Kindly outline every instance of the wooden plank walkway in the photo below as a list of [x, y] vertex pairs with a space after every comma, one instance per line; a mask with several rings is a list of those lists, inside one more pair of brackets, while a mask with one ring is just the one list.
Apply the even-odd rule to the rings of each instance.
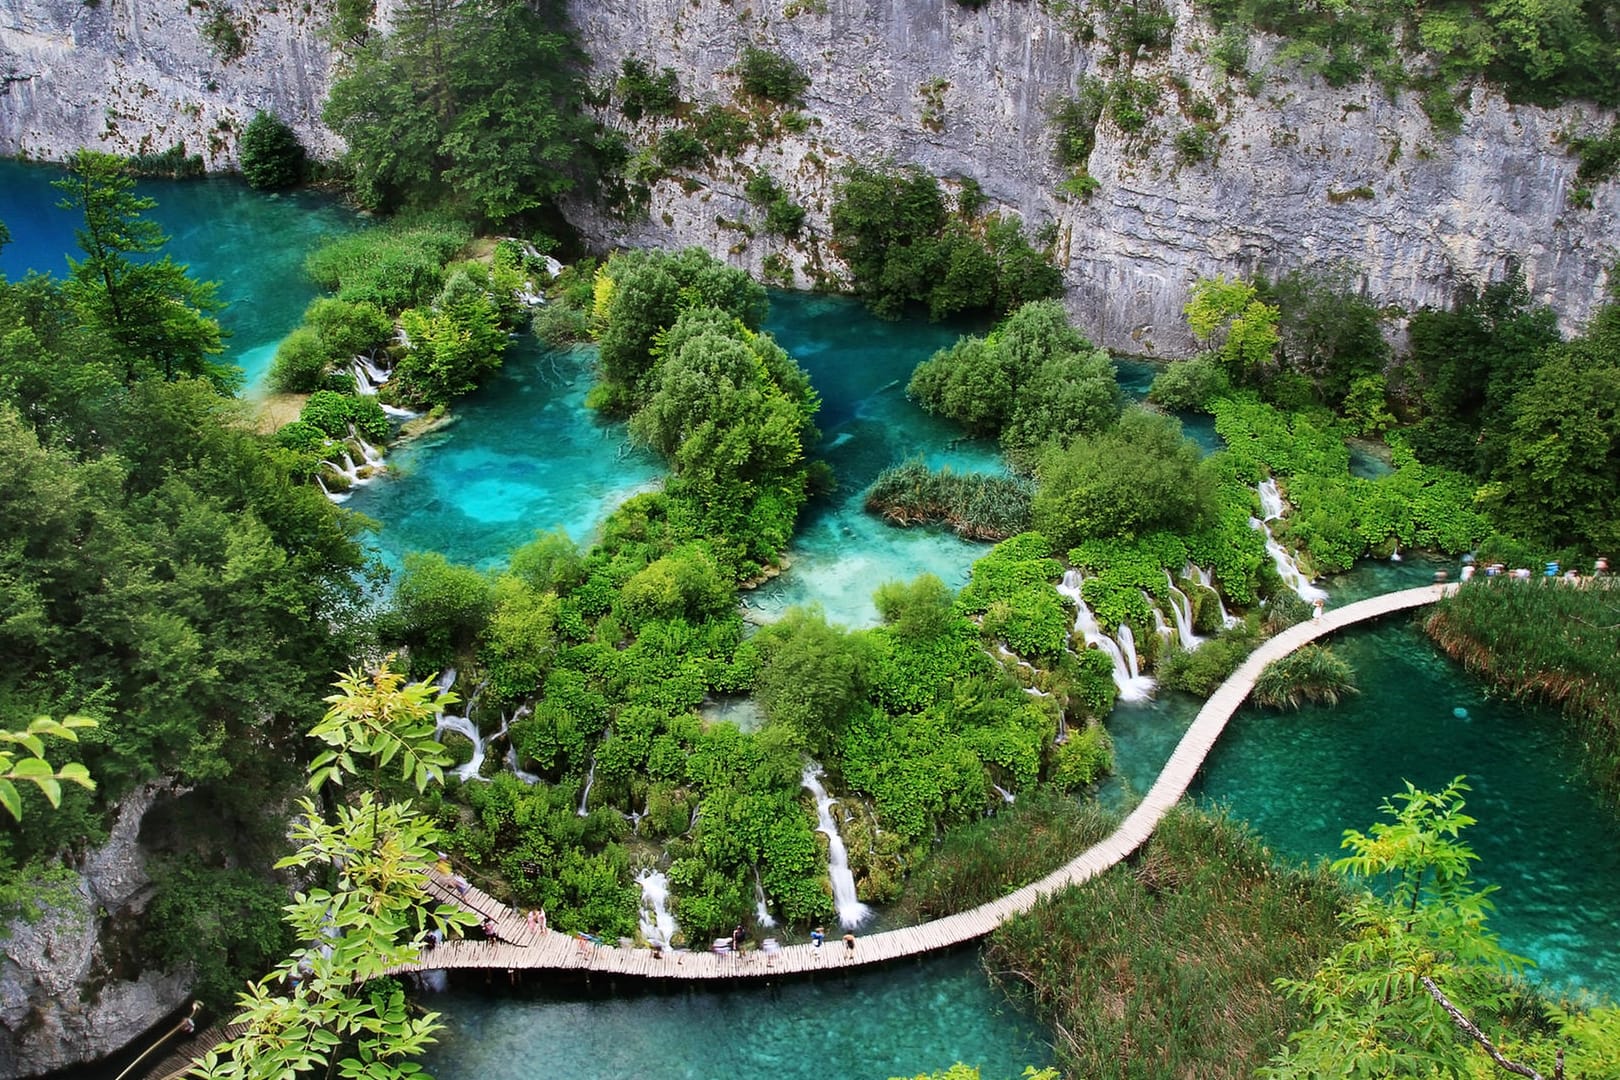
[[[737, 956], [707, 952], [666, 951], [660, 959], [649, 949], [596, 944], [558, 932], [528, 936], [521, 918], [477, 890], [472, 906], [504, 927], [517, 923], [525, 939], [497, 942], [457, 940], [443, 944], [397, 972], [462, 969], [583, 971], [602, 974], [693, 981], [751, 979], [873, 965], [953, 947], [984, 937], [1013, 915], [1028, 911], [1042, 896], [1095, 877], [1135, 852], [1185, 793], [1234, 712], [1242, 705], [1265, 666], [1306, 644], [1348, 626], [1436, 602], [1457, 585], [1426, 586], [1382, 595], [1326, 611], [1263, 642], [1205, 703], [1145, 797], [1112, 834], [1054, 872], [993, 902], [921, 925], [859, 937], [851, 953], [835, 938], [819, 949], [810, 944], [786, 945], [772, 956], [752, 950]], [[442, 899], [456, 901], [453, 891]]]
[[[560, 932], [530, 933], [523, 917], [474, 887], [461, 895], [448, 877], [430, 873], [429, 892], [439, 899], [466, 907], [497, 922], [497, 941], [453, 940], [422, 954], [418, 962], [392, 969], [396, 973], [436, 970], [575, 971], [668, 980], [705, 981], [773, 978], [781, 975], [852, 969], [947, 949], [987, 936], [1006, 920], [1033, 907], [1044, 896], [1099, 875], [1136, 851], [1185, 793], [1233, 713], [1242, 705], [1265, 666], [1306, 644], [1345, 627], [1436, 602], [1458, 588], [1453, 584], [1428, 586], [1381, 595], [1324, 612], [1263, 642], [1205, 703], [1143, 800], [1112, 834], [1054, 872], [995, 901], [921, 925], [859, 937], [852, 953], [835, 937], [819, 949], [809, 944], [783, 946], [774, 955], [752, 950], [736, 956], [711, 952], [666, 951], [659, 957], [648, 948], [625, 948], [595, 943]], [[235, 1026], [203, 1032], [148, 1073], [148, 1080], [177, 1080], [204, 1051], [241, 1032]]]

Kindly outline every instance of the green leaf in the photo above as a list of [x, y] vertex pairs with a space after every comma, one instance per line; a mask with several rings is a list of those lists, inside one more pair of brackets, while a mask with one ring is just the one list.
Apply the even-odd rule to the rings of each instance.
[[0, 803], [9, 811], [13, 818], [20, 821], [22, 816], [21, 800], [18, 791], [12, 783], [4, 778], [0, 778]]

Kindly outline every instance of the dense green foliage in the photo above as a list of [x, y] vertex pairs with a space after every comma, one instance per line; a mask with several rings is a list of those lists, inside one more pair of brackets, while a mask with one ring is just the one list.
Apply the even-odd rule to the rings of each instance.
[[1033, 484], [1022, 478], [979, 473], [955, 473], [947, 467], [935, 472], [919, 459], [889, 468], [880, 473], [866, 493], [865, 509], [900, 527], [942, 523], [964, 538], [997, 541], [1029, 529]]
[[267, 379], [270, 388], [276, 392], [309, 393], [322, 387], [334, 371], [347, 378], [347, 367], [358, 354], [374, 355], [394, 337], [394, 323], [381, 308], [369, 301], [347, 301], [334, 298], [317, 298], [305, 311], [302, 324], [278, 345]]
[[985, 635], [1004, 642], [1012, 651], [1026, 657], [1054, 661], [1066, 645], [1073, 620], [1061, 595], [1053, 587], [1062, 574], [1062, 564], [1052, 557], [1052, 546], [1044, 536], [1030, 531], [999, 544], [990, 553], [975, 562], [969, 584], [959, 598], [963, 612], [981, 616]]
[[391, 33], [373, 37], [349, 55], [324, 107], [324, 120], [345, 139], [348, 149], [343, 159], [357, 197], [367, 207], [388, 210], [409, 206], [455, 209], [496, 223], [541, 208], [582, 181], [592, 141], [590, 127], [580, 111], [586, 94], [580, 72], [582, 64], [561, 3], [511, 4], [490, 0], [453, 4], [440, 0], [411, 0], [393, 14]]
[[1164, 408], [1177, 411], [1208, 412], [1214, 399], [1230, 394], [1232, 388], [1230, 377], [1220, 363], [1213, 357], [1204, 355], [1172, 363], [1155, 377], [1148, 394], [1148, 401]]
[[1003, 450], [1010, 460], [1027, 468], [1050, 442], [1065, 445], [1075, 437], [1095, 435], [1114, 423], [1124, 401], [1109, 354], [1094, 347], [1071, 327], [1061, 303], [1051, 300], [1025, 303], [983, 337], [967, 336], [915, 368], [906, 392], [928, 411], [959, 421], [975, 435], [1000, 437]]
[[1136, 857], [1084, 885], [1062, 891], [1004, 925], [990, 938], [985, 963], [995, 982], [1029, 998], [1041, 1020], [1055, 1029], [1058, 1064], [1064, 1074], [1091, 1078], [1192, 1076], [1215, 1078], [1246, 1078], [1276, 1050], [1284, 1032], [1306, 1021], [1308, 1013], [1274, 990], [1270, 982], [1281, 974], [1303, 975], [1342, 940], [1335, 918], [1343, 903], [1342, 887], [1330, 874], [1280, 867], [1254, 834], [1231, 819], [1184, 807], [1171, 811]]
[[851, 270], [854, 290], [879, 316], [898, 317], [910, 303], [925, 305], [933, 319], [982, 308], [1004, 313], [1032, 300], [1056, 296], [1062, 291], [1061, 273], [1030, 245], [1018, 221], [997, 216], [979, 217], [975, 206], [959, 204], [952, 213], [937, 180], [914, 166], [904, 169], [886, 163], [878, 166], [849, 165], [836, 188], [830, 214], [834, 248]]
[[1073, 547], [1088, 539], [1114, 537], [1129, 539], [1159, 530], [1192, 532], [1212, 513], [1212, 476], [1201, 466], [1198, 446], [1182, 436], [1179, 421], [1138, 408], [1127, 409], [1116, 426], [1093, 437], [1076, 439], [1066, 447], [1051, 447], [1042, 457], [1037, 471], [1040, 483], [1033, 505], [1034, 525], [1060, 548]]
[[1615, 660], [1620, 654], [1620, 590], [1612, 578], [1589, 580], [1584, 588], [1563, 587], [1555, 582], [1502, 580], [1477, 580], [1437, 605], [1424, 617], [1424, 629], [1446, 652], [1504, 692], [1523, 699], [1548, 702], [1562, 708], [1571, 719], [1585, 750], [1585, 764], [1610, 797], [1620, 796], [1620, 697]]
[[1218, 27], [1261, 29], [1290, 39], [1282, 57], [1320, 74], [1330, 85], [1342, 86], [1371, 77], [1393, 92], [1406, 86], [1426, 93], [1425, 106], [1438, 123], [1457, 113], [1450, 101], [1457, 84], [1479, 79], [1496, 82], [1514, 99], [1552, 106], [1575, 97], [1620, 105], [1620, 34], [1610, 4], [1581, 2], [1537, 3], [1526, 0], [1374, 0], [1352, 6], [1304, 7], [1286, 0], [1216, 0], [1206, 9]]
[[341, 301], [370, 303], [390, 314], [430, 302], [444, 285], [444, 266], [470, 241], [472, 231], [463, 223], [451, 219], [429, 218], [395, 221], [390, 224], [329, 239], [307, 256], [306, 269], [314, 282], [335, 293]]
[[249, 185], [257, 189], [273, 190], [291, 187], [303, 179], [306, 166], [306, 151], [290, 127], [273, 113], [259, 110], [243, 130], [239, 146], [240, 168]]
[[[178, 815], [146, 841], [165, 853], [159, 876], [176, 885], [151, 912], [153, 942], [189, 941], [200, 976], [215, 996], [258, 966], [280, 938], [259, 915], [278, 906], [267, 887], [233, 866], [283, 841], [262, 836], [263, 808], [297, 782], [296, 736], [316, 718], [332, 661], [356, 647], [362, 559], [352, 523], [298, 473], [296, 455], [253, 433], [241, 405], [219, 393], [218, 326], [185, 298], [210, 296], [160, 251], [160, 237], [140, 215], [147, 208], [106, 160], [87, 155], [78, 161], [69, 204], [85, 213], [85, 257], [67, 283], [40, 276], [0, 283], [0, 484], [7, 507], [27, 509], [5, 515], [3, 628], [5, 727], [41, 714], [99, 719], [77, 742], [51, 745], [52, 763], [81, 763], [98, 780], [96, 792], [64, 786], [59, 811], [44, 815], [45, 792], [21, 790], [24, 819], [0, 835], [0, 895], [50, 857], [104, 838], [107, 810], [140, 784], [165, 778], [190, 788], [189, 805], [207, 807], [207, 814]], [[133, 318], [151, 321], [126, 333], [116, 329]]]

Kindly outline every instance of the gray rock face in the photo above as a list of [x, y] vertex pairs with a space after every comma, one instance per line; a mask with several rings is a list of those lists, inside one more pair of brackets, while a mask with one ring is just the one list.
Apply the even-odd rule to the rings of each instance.
[[234, 166], [238, 134], [261, 107], [282, 117], [317, 156], [331, 156], [342, 145], [318, 120], [330, 77], [331, 49], [319, 36], [326, 6], [253, 0], [230, 6], [246, 50], [242, 56], [224, 63], [202, 31], [210, 9], [181, 0], [0, 0], [0, 154], [58, 160], [84, 146], [125, 154], [160, 152], [180, 141], [215, 170]]
[[31, 922], [19, 919], [0, 931], [0, 1080], [36, 1075], [93, 1060], [123, 1047], [186, 1001], [190, 973], [142, 973], [133, 979], [122, 977], [103, 937], [103, 926], [144, 909], [150, 884], [137, 841], [143, 816], [167, 786], [150, 785], [133, 793], [121, 804], [107, 842], [84, 859], [69, 903], [52, 903], [41, 919]]
[[[1201, 275], [1279, 270], [1340, 259], [1360, 267], [1372, 299], [1406, 308], [1447, 303], [1464, 279], [1494, 280], [1518, 257], [1535, 297], [1554, 305], [1572, 329], [1601, 301], [1607, 268], [1615, 261], [1620, 194], [1614, 182], [1599, 187], [1588, 210], [1571, 206], [1575, 161], [1558, 143], [1563, 129], [1596, 130], [1600, 120], [1573, 107], [1552, 111], [1510, 105], [1493, 92], [1474, 91], [1459, 136], [1438, 135], [1411, 95], [1393, 103], [1371, 85], [1336, 90], [1307, 78], [1269, 77], [1256, 96], [1212, 70], [1210, 29], [1179, 2], [1174, 46], [1163, 56], [1137, 62], [1133, 74], [1159, 84], [1161, 103], [1145, 133], [1129, 136], [1104, 119], [1089, 167], [1102, 186], [1087, 199], [1064, 197], [1057, 187], [1068, 175], [1055, 162], [1048, 113], [1085, 76], [1118, 77], [1103, 45], [1086, 46], [1035, 1], [993, 0], [976, 11], [945, 0], [577, 0], [572, 10], [603, 79], [631, 55], [677, 70], [686, 99], [730, 101], [737, 81], [728, 71], [746, 44], [769, 48], [794, 57], [812, 79], [804, 98], [812, 130], [746, 153], [741, 163], [770, 170], [809, 211], [810, 242], [799, 252], [759, 236], [745, 244], [732, 222], [759, 220], [742, 195], [743, 171], [723, 168], [695, 184], [659, 183], [648, 221], [626, 225], [581, 209], [584, 231], [600, 243], [703, 246], [757, 272], [767, 254], [780, 250], [800, 269], [811, 263], [839, 163], [847, 160], [915, 162], [938, 176], [976, 178], [992, 201], [1037, 227], [1056, 222], [1071, 312], [1103, 345], [1135, 352], [1176, 352], [1189, 345], [1181, 316], [1190, 285]], [[1219, 145], [1207, 163], [1178, 163], [1173, 138], [1191, 123], [1181, 114], [1171, 76], [1217, 104]], [[1257, 41], [1249, 66], [1265, 71], [1266, 46]]]

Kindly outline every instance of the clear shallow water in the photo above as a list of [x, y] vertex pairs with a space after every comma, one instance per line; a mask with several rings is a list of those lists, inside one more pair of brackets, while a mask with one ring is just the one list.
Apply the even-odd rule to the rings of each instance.
[[386, 564], [396, 569], [406, 552], [434, 551], [453, 561], [487, 569], [504, 565], [513, 549], [532, 539], [536, 532], [562, 527], [576, 542], [587, 543], [598, 524], [627, 496], [656, 485], [664, 470], [654, 455], [631, 448], [623, 424], [603, 423], [583, 402], [592, 382], [593, 349], [582, 348], [560, 352], [541, 347], [528, 335], [519, 336], [498, 377], [456, 404], [454, 423], [389, 451], [388, 470], [370, 485], [358, 489], [345, 505], [382, 523], [372, 542]]
[[[236, 179], [216, 178], [190, 181], [141, 181], [136, 190], [158, 201], [149, 214], [172, 238], [166, 250], [179, 262], [189, 264], [194, 277], [219, 283], [218, 296], [229, 305], [219, 318], [229, 334], [225, 359], [242, 367], [246, 389], [262, 380], [281, 338], [298, 325], [304, 308], [319, 292], [302, 271], [305, 256], [324, 236], [357, 228], [361, 219], [328, 197], [305, 192], [272, 196], [256, 193]], [[55, 208], [61, 194], [49, 185], [64, 174], [58, 167], [0, 160], [0, 218], [12, 233], [12, 242], [0, 250], [0, 270], [15, 281], [31, 270], [63, 278], [69, 273], [65, 255], [80, 255], [73, 233], [81, 224], [78, 214]]]
[[511, 997], [460, 989], [426, 999], [427, 1006], [444, 1012], [449, 1028], [424, 1063], [441, 1080], [604, 1080], [625, 1076], [646, 1080], [882, 1080], [945, 1068], [959, 1060], [981, 1066], [985, 1080], [1019, 1077], [1026, 1065], [1049, 1065], [1052, 1055], [1041, 1031], [990, 987], [977, 966], [977, 953], [966, 952], [862, 974], [790, 981], [773, 988], [663, 993], [590, 1000], [561, 996]]
[[810, 503], [801, 517], [791, 552], [792, 570], [745, 597], [766, 620], [797, 604], [820, 603], [830, 621], [852, 626], [875, 625], [879, 618], [870, 594], [882, 582], [932, 572], [954, 588], [963, 585], [971, 565], [989, 546], [966, 541], [943, 529], [889, 527], [863, 510], [864, 491], [882, 470], [914, 458], [961, 472], [1006, 472], [993, 442], [964, 439], [957, 424], [930, 416], [905, 397], [905, 388], [915, 366], [966, 333], [983, 331], [981, 326], [913, 320], [885, 321], [871, 316], [860, 303], [843, 297], [773, 291], [766, 327], [806, 370], [823, 400], [817, 423], [824, 436], [817, 454], [832, 466], [839, 486], [833, 495]]

